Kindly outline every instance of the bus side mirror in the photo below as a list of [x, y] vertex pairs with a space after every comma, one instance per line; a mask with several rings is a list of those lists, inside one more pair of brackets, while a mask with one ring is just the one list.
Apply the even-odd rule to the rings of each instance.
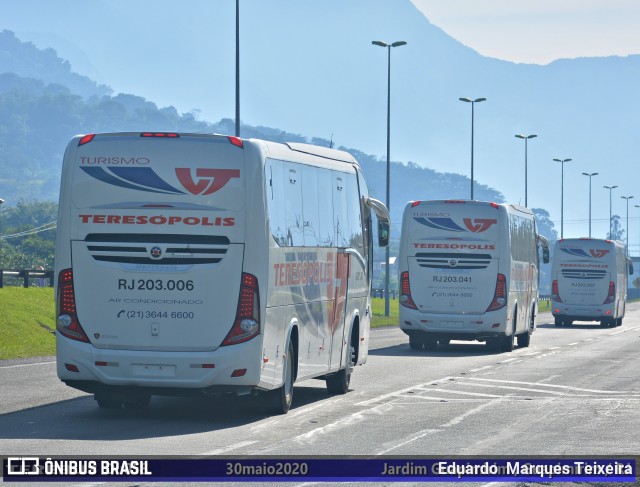
[[634, 267], [632, 262], [629, 262], [628, 271], [629, 275], [635, 274], [634, 273]]
[[542, 256], [544, 265], [545, 264], [549, 263], [550, 259], [550, 257], [549, 248], [543, 246], [542, 251]]
[[382, 220], [378, 220], [378, 244], [380, 247], [384, 247], [388, 246], [389, 242], [389, 222]]

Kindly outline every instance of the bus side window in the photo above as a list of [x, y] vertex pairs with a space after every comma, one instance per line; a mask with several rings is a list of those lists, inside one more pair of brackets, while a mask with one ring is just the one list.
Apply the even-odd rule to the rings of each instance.
[[298, 165], [301, 176], [302, 188], [302, 206], [303, 228], [303, 239], [305, 247], [316, 247], [320, 245], [320, 229], [319, 194], [317, 175], [320, 170], [312, 166]]
[[303, 231], [302, 202], [302, 194], [300, 178], [300, 166], [296, 164], [288, 162], [284, 164], [285, 181], [284, 179], [285, 195], [284, 199], [285, 205], [284, 211], [285, 216], [286, 246], [304, 246]]
[[334, 218], [336, 233], [336, 247], [350, 247], [350, 238], [347, 202], [346, 174], [339, 172], [333, 172], [333, 192], [334, 214]]
[[269, 160], [267, 165], [265, 165], [265, 183], [267, 187], [267, 205], [270, 229], [272, 235], [275, 241], [281, 246], [287, 245], [286, 240], [285, 213], [285, 208], [284, 204], [285, 194], [283, 168], [283, 161]]
[[317, 194], [318, 198], [319, 217], [318, 234], [319, 245], [323, 247], [330, 247], [335, 245], [336, 238], [335, 233], [334, 221], [333, 217], [334, 211], [332, 184], [332, 172], [328, 170], [317, 169], [316, 177], [318, 190]]
[[359, 252], [363, 259], [366, 259], [363, 238], [359, 190], [355, 173], [345, 175], [346, 182], [348, 219], [349, 237], [350, 246]]

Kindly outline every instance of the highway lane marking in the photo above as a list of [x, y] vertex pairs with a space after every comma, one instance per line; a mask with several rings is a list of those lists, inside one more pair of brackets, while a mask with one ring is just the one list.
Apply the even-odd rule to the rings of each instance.
[[577, 345], [581, 342], [574, 342], [567, 345], [571, 346]]
[[494, 379], [472, 378], [471, 377], [467, 378], [460, 377], [456, 379], [469, 381], [470, 380], [476, 381], [493, 382], [512, 384], [533, 385], [543, 385], [544, 387], [565, 389], [575, 391], [582, 392], [586, 392], [600, 394], [625, 394], [631, 391], [608, 391], [579, 388], [571, 386], [554, 384], [541, 384], [538, 382], [534, 382], [514, 381]]
[[478, 372], [483, 370], [487, 370], [488, 369], [493, 368], [493, 366], [489, 365], [487, 366], [486, 366], [474, 369], [471, 369], [470, 372]]
[[221, 455], [231, 451], [236, 450], [259, 442], [256, 440], [246, 440], [248, 441], [243, 441], [226, 447], [212, 450], [202, 453], [202, 455]]
[[384, 455], [396, 449], [409, 444], [413, 442], [431, 434], [443, 431], [439, 429], [426, 429], [417, 433], [411, 438], [407, 440], [393, 446], [385, 450], [376, 453], [376, 455]]
[[46, 362], [41, 362], [26, 364], [18, 364], [12, 365], [0, 366], [0, 370], [13, 368], [26, 367], [41, 365], [51, 364], [55, 364], [57, 362], [55, 361], [50, 361]]

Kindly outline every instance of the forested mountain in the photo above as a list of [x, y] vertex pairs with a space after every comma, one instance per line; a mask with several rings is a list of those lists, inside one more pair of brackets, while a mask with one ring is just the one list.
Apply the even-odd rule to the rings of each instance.
[[[0, 196], [6, 200], [8, 205], [14, 205], [21, 200], [57, 200], [62, 158], [67, 141], [75, 134], [114, 131], [167, 131], [233, 133], [233, 120], [223, 119], [216, 123], [209, 123], [198, 119], [195, 113], [180, 114], [174, 107], [160, 107], [144, 98], [130, 94], [111, 95], [108, 87], [100, 86], [70, 71], [69, 64], [55, 55], [52, 49], [39, 50], [33, 44], [19, 42], [11, 31], [3, 31], [0, 35], [0, 104]], [[391, 166], [391, 206], [395, 222], [407, 200], [425, 198], [468, 198], [470, 183], [467, 177], [455, 174], [437, 172], [410, 162], [395, 162]], [[351, 147], [339, 147], [352, 153], [362, 165], [372, 193], [381, 200], [385, 196], [386, 161]], [[278, 129], [243, 125], [240, 132], [243, 137], [253, 137], [282, 142], [308, 142], [329, 145], [329, 141], [309, 136], [285, 132]], [[503, 196], [495, 190], [476, 183], [476, 198], [503, 202]]]

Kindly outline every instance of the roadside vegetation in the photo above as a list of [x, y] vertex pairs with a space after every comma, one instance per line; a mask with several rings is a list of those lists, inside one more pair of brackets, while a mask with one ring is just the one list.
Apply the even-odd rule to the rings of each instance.
[[2, 314], [0, 321], [0, 360], [41, 356], [50, 356], [55, 354], [55, 331], [53, 288], [45, 287], [24, 288], [11, 286], [0, 289], [0, 307]]
[[[20, 287], [11, 287], [0, 288], [0, 307], [3, 311], [3, 317], [0, 321], [0, 360], [45, 356], [55, 355], [55, 310], [53, 292], [53, 288], [31, 287], [27, 289]], [[398, 300], [390, 300], [390, 317], [384, 317], [384, 298], [372, 298], [372, 327], [393, 326], [399, 326], [399, 307]], [[549, 312], [550, 305], [549, 301], [539, 301], [539, 312]]]

